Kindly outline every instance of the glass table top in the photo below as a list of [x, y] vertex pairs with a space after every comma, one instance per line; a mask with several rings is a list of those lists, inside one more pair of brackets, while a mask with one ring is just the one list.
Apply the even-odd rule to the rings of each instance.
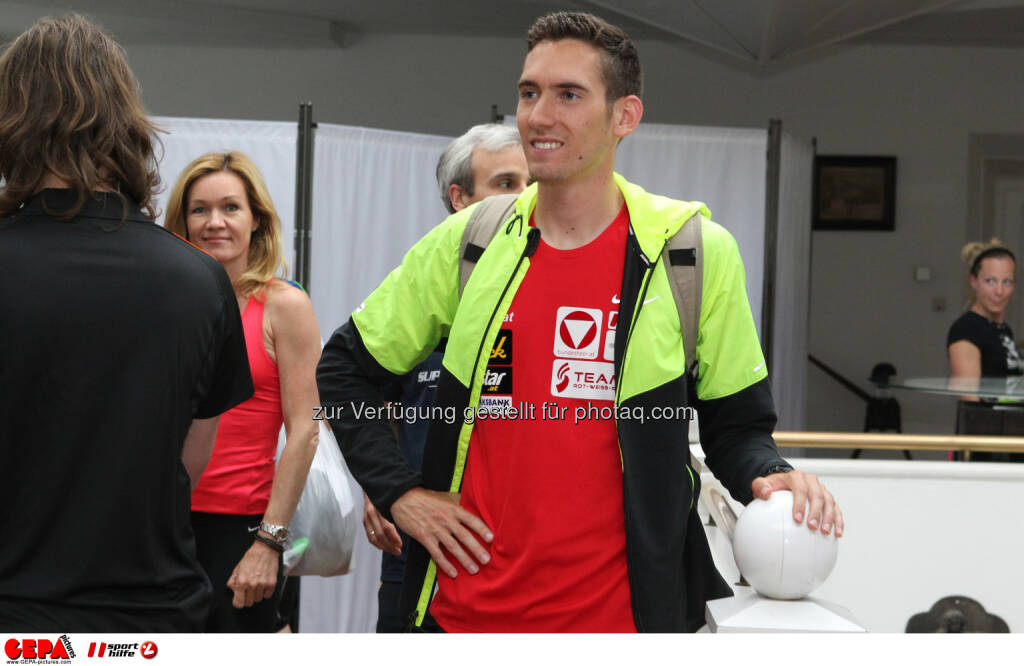
[[1024, 400], [1024, 376], [1012, 376], [1004, 378], [965, 378], [933, 377], [900, 379], [895, 377], [888, 382], [887, 387], [930, 393], [957, 396], [964, 395], [970, 395], [985, 398], [1015, 400]]

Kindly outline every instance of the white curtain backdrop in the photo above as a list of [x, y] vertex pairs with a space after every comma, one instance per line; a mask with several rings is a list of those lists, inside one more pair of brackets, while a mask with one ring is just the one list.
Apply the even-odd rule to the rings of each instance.
[[[316, 129], [314, 166], [311, 268], [311, 296], [325, 340], [401, 260], [413, 243], [448, 215], [442, 204], [434, 177], [437, 159], [451, 138], [321, 124]], [[302, 632], [374, 632], [377, 613], [376, 595], [380, 572], [380, 555], [361, 532], [357, 538], [354, 571], [345, 576], [325, 579], [304, 577], [301, 591], [300, 628]], [[362, 491], [354, 486], [354, 495], [362, 502]]]
[[689, 201], [702, 201], [710, 208], [713, 220], [728, 229], [737, 240], [746, 271], [748, 295], [759, 335], [761, 331], [765, 206], [765, 160], [767, 136], [766, 130], [666, 125], [644, 123], [620, 144], [616, 157], [616, 170], [629, 180], [643, 186], [647, 191]]
[[[713, 219], [728, 229], [736, 238], [746, 270], [748, 297], [760, 335], [763, 300], [767, 130], [641, 124], [618, 148], [616, 168], [624, 176], [650, 191], [682, 199], [704, 201], [711, 210]], [[768, 360], [780, 429], [803, 430], [806, 410], [807, 337], [811, 178], [813, 153], [809, 143], [784, 134], [782, 142], [778, 241], [776, 263], [773, 358]]]
[[436, 187], [435, 170], [438, 157], [451, 139], [447, 137], [320, 124], [315, 137], [311, 271], [312, 298], [325, 336], [346, 321], [354, 309], [400, 262], [405, 252], [423, 235], [447, 216]]

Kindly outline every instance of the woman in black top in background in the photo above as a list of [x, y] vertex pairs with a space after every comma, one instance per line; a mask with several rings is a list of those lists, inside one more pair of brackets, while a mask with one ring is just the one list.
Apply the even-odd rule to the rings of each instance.
[[[1014, 340], [1013, 333], [1005, 321], [1006, 311], [1015, 287], [1015, 255], [996, 238], [988, 243], [972, 242], [963, 247], [961, 255], [968, 269], [968, 281], [971, 293], [967, 311], [953, 323], [946, 338], [952, 378], [1002, 378], [1023, 373], [1024, 363]], [[989, 434], [1024, 435], [1024, 414], [991, 409], [995, 403], [964, 396], [958, 406], [957, 432], [961, 434]], [[979, 452], [972, 455], [973, 460], [1005, 460], [1024, 461], [1024, 454], [998, 454]]]

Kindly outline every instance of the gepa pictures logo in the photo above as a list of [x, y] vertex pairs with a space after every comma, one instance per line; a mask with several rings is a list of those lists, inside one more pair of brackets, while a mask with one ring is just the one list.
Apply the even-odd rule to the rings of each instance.
[[28, 661], [36, 662], [60, 660], [69, 660], [75, 656], [70, 641], [65, 634], [55, 639], [39, 638], [9, 638], [4, 645], [4, 653], [10, 663], [22, 663]]

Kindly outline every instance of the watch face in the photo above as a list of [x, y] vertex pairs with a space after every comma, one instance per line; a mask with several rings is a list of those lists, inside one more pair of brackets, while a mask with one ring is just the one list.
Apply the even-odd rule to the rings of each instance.
[[282, 543], [287, 539], [289, 532], [288, 528], [283, 526], [268, 524], [270, 523], [262, 523], [261, 528], [271, 536], [277, 543]]

